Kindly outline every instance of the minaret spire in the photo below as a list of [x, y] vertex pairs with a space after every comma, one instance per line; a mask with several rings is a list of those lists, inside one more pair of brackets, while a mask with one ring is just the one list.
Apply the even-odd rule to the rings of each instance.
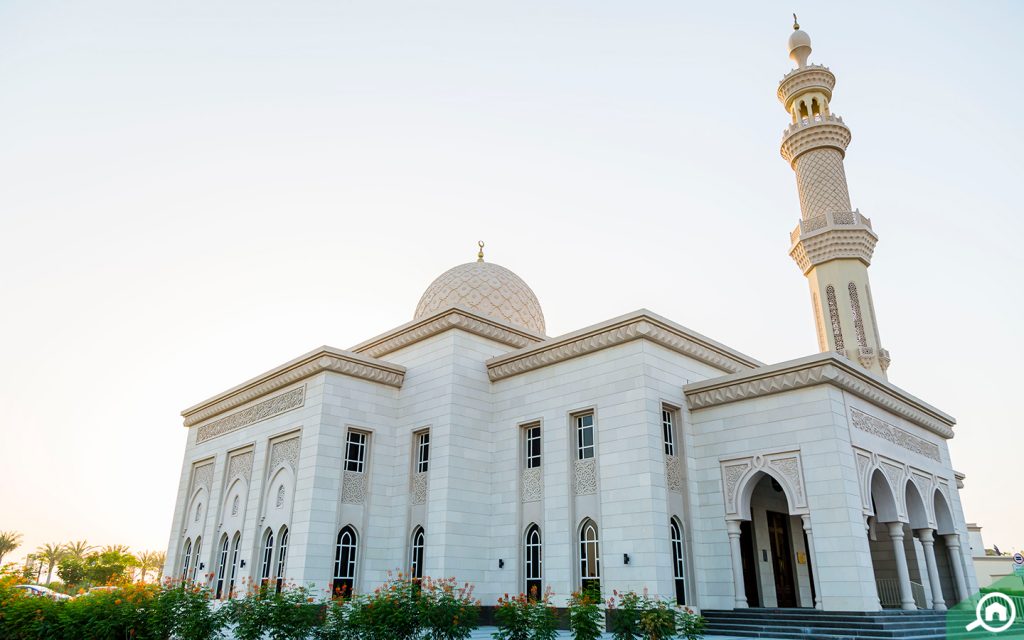
[[808, 64], [811, 47], [810, 37], [801, 30], [794, 14], [794, 30], [788, 39], [789, 56], [797, 65], [779, 84], [778, 97], [790, 114], [792, 122], [782, 135], [781, 154], [791, 165], [796, 175], [802, 220], [791, 234], [791, 256], [808, 279], [815, 315], [819, 345], [821, 351], [835, 351], [857, 362], [877, 375], [885, 377], [890, 360], [888, 352], [881, 347], [868, 278], [868, 268], [878, 238], [872, 229], [871, 221], [852, 208], [843, 163], [851, 132], [840, 117], [832, 114], [829, 105], [836, 79], [827, 66]]

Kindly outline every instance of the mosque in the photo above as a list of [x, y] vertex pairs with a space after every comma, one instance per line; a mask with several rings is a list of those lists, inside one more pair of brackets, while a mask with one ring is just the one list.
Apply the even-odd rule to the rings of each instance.
[[594, 584], [604, 592], [641, 589], [705, 611], [795, 607], [825, 612], [942, 611], [977, 590], [959, 489], [963, 478], [952, 466], [949, 446], [955, 419], [886, 380], [891, 355], [883, 346], [867, 273], [878, 236], [870, 219], [852, 207], [843, 165], [852, 132], [831, 107], [836, 77], [826, 66], [808, 63], [810, 39], [796, 24], [787, 44], [795, 67], [779, 82], [778, 97], [789, 116], [780, 151], [795, 173], [801, 216], [791, 235], [790, 255], [809, 283], [820, 353], [769, 365], [643, 308], [560, 336], [547, 336], [543, 309], [530, 287], [512, 271], [478, 257], [438, 276], [420, 298], [411, 321], [347, 349], [319, 347], [182, 412], [188, 432], [164, 574], [207, 581], [217, 599], [229, 598], [245, 577], [274, 587], [288, 581], [340, 592], [373, 590], [396, 568], [412, 576], [453, 576], [472, 583], [486, 606], [503, 594], [551, 588], [560, 607], [572, 591]]

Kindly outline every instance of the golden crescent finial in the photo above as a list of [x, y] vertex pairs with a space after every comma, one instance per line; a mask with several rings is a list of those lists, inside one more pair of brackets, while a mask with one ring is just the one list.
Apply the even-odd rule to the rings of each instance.
[[480, 240], [482, 241], [478, 241], [478, 245], [479, 249], [477, 257], [479, 262], [484, 262], [484, 256], [483, 249], [485, 245], [484, 241]]
[[797, 20], [797, 16], [794, 12], [793, 14], [793, 18], [794, 22], [793, 26], [794, 30], [798, 30], [801, 28], [800, 27]]

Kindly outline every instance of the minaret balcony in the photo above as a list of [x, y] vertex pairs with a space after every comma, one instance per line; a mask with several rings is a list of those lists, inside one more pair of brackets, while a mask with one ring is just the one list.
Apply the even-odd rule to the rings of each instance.
[[878, 238], [872, 228], [870, 219], [860, 214], [859, 211], [839, 212], [828, 211], [824, 214], [803, 220], [796, 227], [791, 233], [791, 246], [790, 255], [804, 274], [808, 273], [814, 266], [836, 259], [857, 259], [869, 266]]
[[845, 157], [845, 151], [852, 138], [852, 134], [849, 128], [845, 125], [841, 116], [828, 114], [799, 119], [784, 130], [780, 151], [782, 157], [792, 164], [802, 154], [815, 149], [824, 148], [835, 148]]
[[777, 93], [778, 99], [784, 104], [787, 111], [791, 111], [793, 101], [800, 95], [809, 91], [816, 91], [822, 93], [831, 101], [832, 93], [836, 83], [836, 79], [833, 73], [823, 65], [812, 64], [791, 71], [780, 81]]

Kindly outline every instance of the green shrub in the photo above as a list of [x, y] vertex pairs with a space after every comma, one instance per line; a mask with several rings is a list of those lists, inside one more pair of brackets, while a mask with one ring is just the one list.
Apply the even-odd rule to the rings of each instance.
[[595, 597], [593, 591], [587, 591], [573, 593], [568, 603], [569, 615], [569, 624], [574, 640], [596, 640], [602, 635], [601, 622], [604, 616], [598, 604], [599, 596]]
[[540, 599], [532, 598], [523, 593], [511, 597], [507, 594], [498, 599], [494, 614], [498, 629], [492, 634], [493, 640], [554, 640], [557, 635], [557, 612], [550, 602], [551, 592], [549, 588]]
[[270, 585], [254, 585], [250, 584], [244, 596], [227, 601], [223, 608], [227, 621], [234, 623], [233, 633], [238, 640], [262, 640], [266, 635], [273, 640], [305, 640], [319, 628], [323, 621], [323, 607], [311, 594], [310, 589], [288, 585], [279, 592]]
[[610, 620], [609, 627], [615, 640], [669, 640], [678, 636], [691, 640], [695, 640], [703, 635], [704, 619], [688, 608], [680, 607], [669, 601], [650, 598], [646, 588], [640, 596], [634, 592], [620, 593], [615, 591], [608, 603]]
[[466, 640], [478, 623], [480, 602], [473, 599], [473, 586], [465, 582], [461, 587], [457, 585], [455, 578], [433, 580], [428, 577], [424, 579], [419, 599], [419, 610], [421, 617], [421, 625], [431, 640]]

